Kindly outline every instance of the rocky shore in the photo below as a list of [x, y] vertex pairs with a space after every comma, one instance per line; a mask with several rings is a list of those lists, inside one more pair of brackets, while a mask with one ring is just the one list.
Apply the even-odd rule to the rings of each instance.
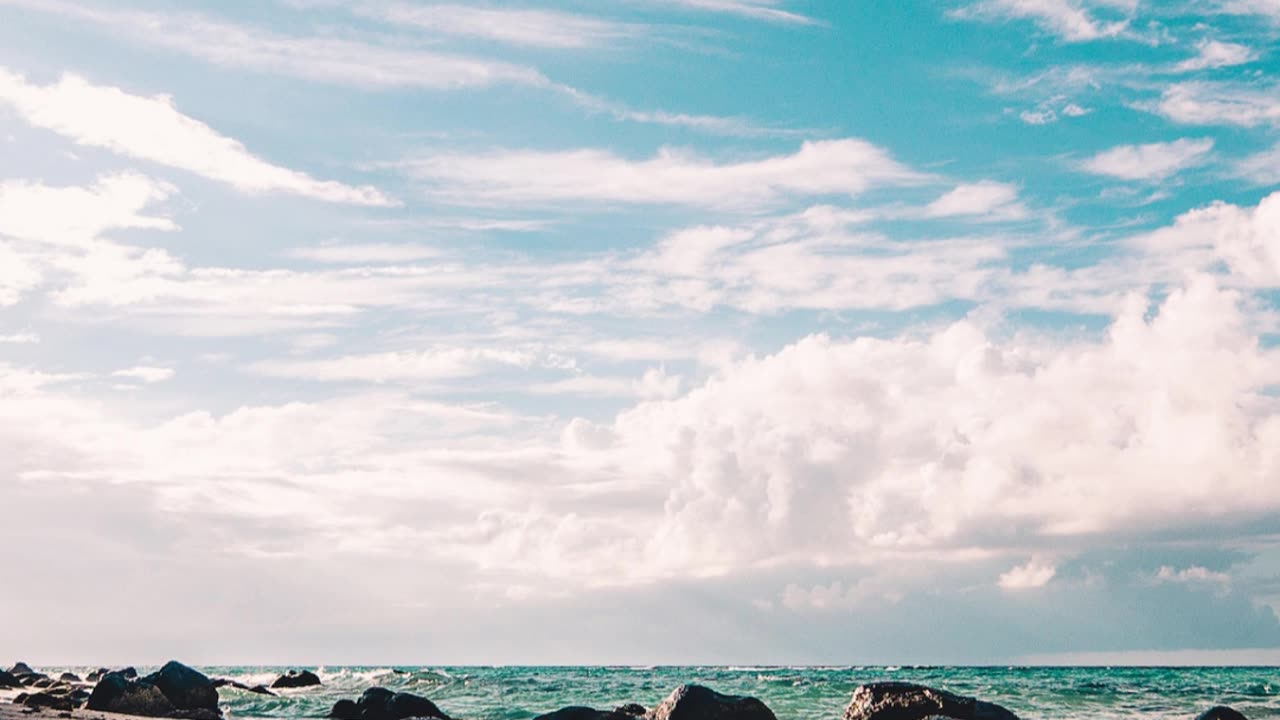
[[[99, 669], [81, 678], [72, 673], [61, 673], [56, 679], [20, 662], [0, 673], [0, 690], [19, 691], [10, 703], [0, 702], [0, 720], [33, 720], [47, 718], [74, 718], [78, 720], [127, 720], [141, 718], [171, 718], [175, 720], [222, 720], [218, 689], [227, 686], [268, 696], [281, 689], [302, 690], [322, 685], [319, 677], [311, 671], [290, 671], [276, 678], [270, 687], [246, 685], [226, 678], [212, 678], [182, 663], [171, 661], [155, 672], [141, 677], [134, 668]], [[878, 682], [857, 686], [840, 720], [928, 720], [932, 718], [951, 718], [955, 720], [1020, 720], [1016, 712], [997, 704], [914, 683]], [[542, 713], [531, 720], [778, 720], [772, 710], [756, 697], [723, 694], [702, 685], [688, 684], [679, 686], [653, 708], [634, 702], [607, 709], [571, 705]], [[426, 697], [372, 686], [356, 698], [338, 700], [326, 716], [334, 720], [455, 720], [448, 712]], [[1194, 720], [1248, 720], [1241, 713], [1227, 706], [1213, 706]]]

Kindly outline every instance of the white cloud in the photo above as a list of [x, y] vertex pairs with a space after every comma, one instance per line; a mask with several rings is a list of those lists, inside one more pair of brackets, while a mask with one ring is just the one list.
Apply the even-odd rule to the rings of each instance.
[[175, 375], [175, 371], [171, 368], [150, 366], [137, 366], [131, 368], [119, 370], [112, 373], [112, 376], [139, 380], [148, 384], [152, 384], [165, 381], [170, 379]]
[[1026, 208], [1018, 202], [1018, 188], [1010, 184], [991, 181], [981, 181], [976, 183], [959, 185], [930, 203], [924, 211], [928, 217], [989, 216], [1001, 219], [1016, 219], [1026, 216]]
[[894, 161], [885, 150], [859, 139], [805, 142], [796, 153], [749, 161], [722, 163], [666, 148], [650, 159], [634, 161], [606, 151], [590, 149], [555, 152], [529, 151], [502, 151], [476, 155], [438, 155], [406, 162], [407, 171], [428, 184], [435, 195], [460, 202], [528, 202], [581, 201], [672, 204], [699, 206], [738, 206], [750, 203], [772, 203], [789, 196], [852, 195], [876, 186], [918, 183], [927, 177]]
[[351, 8], [357, 13], [389, 22], [421, 29], [435, 33], [472, 37], [520, 46], [552, 48], [578, 48], [595, 47], [642, 34], [647, 30], [642, 26], [614, 22], [566, 12], [542, 9], [486, 7], [444, 3], [417, 5], [404, 2], [375, 2], [359, 2]]
[[0, 344], [35, 344], [40, 342], [40, 337], [34, 333], [26, 332], [4, 335], [0, 335]]
[[1238, 175], [1262, 185], [1280, 184], [1280, 143], [1251, 155], [1236, 163], [1235, 168]]
[[791, 24], [815, 24], [813, 18], [778, 8], [781, 3], [776, 0], [655, 0], [670, 5], [682, 6], [689, 9], [738, 15], [754, 19]]
[[282, 377], [321, 381], [359, 381], [379, 383], [446, 380], [472, 376], [497, 367], [529, 368], [541, 362], [537, 356], [526, 351], [461, 348], [441, 348], [421, 351], [389, 352], [305, 360], [272, 360], [259, 362], [249, 367], [252, 372], [273, 377]]
[[100, 10], [60, 0], [0, 0], [0, 4], [56, 14], [72, 19], [94, 23], [141, 43], [161, 47], [220, 65], [356, 87], [446, 89], [508, 83], [545, 87], [551, 83], [533, 68], [490, 60], [352, 40], [337, 36], [293, 37], [220, 21], [196, 14], [166, 14], [113, 10]]
[[998, 586], [1005, 590], [1014, 591], [1032, 589], [1043, 587], [1057, 574], [1056, 564], [1033, 558], [1023, 565], [1017, 566], [1000, 575], [998, 579]]
[[1234, 43], [1205, 39], [1197, 44], [1197, 55], [1177, 64], [1174, 69], [1179, 72], [1191, 72], [1200, 70], [1236, 66], [1248, 63], [1256, 59], [1257, 55], [1249, 46]]
[[290, 257], [322, 263], [345, 264], [386, 264], [412, 262], [440, 258], [443, 254], [440, 249], [422, 245], [365, 243], [367, 244], [329, 244], [311, 247], [296, 248], [289, 251]]
[[1231, 582], [1231, 576], [1227, 573], [1210, 570], [1202, 566], [1191, 566], [1181, 569], [1177, 569], [1171, 566], [1165, 565], [1160, 567], [1153, 577], [1154, 582], [1160, 583], [1203, 584], [1227, 584]]
[[1135, 107], [1159, 114], [1176, 123], [1192, 125], [1231, 125], [1250, 127], [1280, 122], [1280, 99], [1277, 99], [1276, 87], [1232, 82], [1189, 81], [1174, 84], [1164, 90], [1158, 101], [1139, 103]]
[[210, 127], [179, 112], [169, 97], [133, 95], [115, 87], [94, 85], [76, 75], [65, 75], [56, 83], [45, 86], [30, 84], [23, 78], [0, 67], [0, 101], [7, 102], [31, 125], [58, 133], [81, 145], [104, 148], [123, 155], [189, 171], [230, 185], [246, 193], [281, 192], [332, 202], [384, 206], [393, 202], [372, 186], [353, 187], [336, 182], [316, 180], [304, 173], [273, 165], [249, 153], [241, 143], [218, 133]]
[[55, 187], [24, 181], [0, 181], [0, 235], [43, 244], [79, 247], [90, 245], [104, 232], [114, 229], [142, 229], [164, 231], [176, 230], [177, 226], [168, 218], [142, 213], [145, 209], [168, 198], [177, 191], [173, 186], [136, 173], [120, 173], [100, 177], [90, 186]]
[[1208, 267], [1216, 263], [1225, 263], [1230, 273], [1229, 282], [1255, 288], [1280, 288], [1280, 193], [1273, 193], [1262, 199], [1256, 207], [1242, 207], [1224, 203], [1218, 203], [1180, 215], [1172, 226], [1132, 239], [1133, 244], [1150, 254], [1170, 257], [1184, 267], [1198, 266]]
[[546, 383], [538, 383], [528, 387], [527, 392], [536, 395], [573, 395], [595, 397], [639, 398], [645, 399], [660, 398], [665, 399], [675, 397], [679, 393], [683, 380], [681, 376], [668, 374], [663, 368], [650, 368], [638, 379], [627, 377], [607, 377], [584, 375]]
[[1127, 180], [1162, 180], [1184, 169], [1201, 164], [1207, 160], [1215, 142], [1211, 138], [1194, 139], [1185, 138], [1170, 142], [1119, 146], [1102, 152], [1082, 162], [1079, 167], [1086, 172]]
[[953, 16], [961, 18], [990, 18], [1032, 20], [1043, 29], [1069, 42], [1090, 41], [1121, 36], [1128, 28], [1128, 20], [1100, 21], [1090, 13], [1089, 4], [1131, 12], [1136, 3], [1126, 2], [1100, 2], [1088, 3], [1083, 0], [985, 0], [952, 12]]

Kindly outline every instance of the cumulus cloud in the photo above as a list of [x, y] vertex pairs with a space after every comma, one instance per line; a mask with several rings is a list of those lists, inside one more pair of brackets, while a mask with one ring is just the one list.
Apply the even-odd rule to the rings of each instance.
[[721, 163], [668, 148], [647, 160], [631, 160], [603, 150], [587, 149], [554, 152], [532, 151], [498, 151], [475, 155], [441, 154], [405, 162], [406, 169], [440, 197], [462, 202], [531, 203], [582, 201], [649, 204], [658, 203], [704, 207], [739, 206], [751, 203], [771, 203], [787, 197], [858, 194], [872, 187], [920, 183], [928, 177], [899, 164], [885, 150], [860, 139], [805, 142], [795, 153], [754, 160]]
[[1018, 219], [1026, 216], [1026, 209], [1018, 200], [1018, 188], [1010, 184], [991, 181], [981, 181], [977, 183], [960, 185], [938, 198], [926, 207], [926, 215], [930, 217], [987, 216], [1002, 219]]
[[1227, 573], [1211, 570], [1202, 566], [1192, 566], [1180, 569], [1165, 565], [1160, 567], [1153, 577], [1153, 581], [1159, 583], [1226, 584], [1231, 582], [1231, 576]]
[[1206, 161], [1215, 143], [1211, 138], [1194, 139], [1183, 138], [1170, 142], [1118, 146], [1102, 152], [1080, 163], [1080, 168], [1087, 172], [1127, 180], [1161, 180], [1189, 167], [1201, 164]]
[[380, 206], [394, 204], [390, 199], [371, 186], [351, 186], [331, 181], [319, 181], [304, 173], [273, 165], [253, 155], [239, 142], [222, 135], [205, 124], [179, 112], [170, 97], [134, 95], [116, 87], [95, 85], [76, 75], [64, 75], [58, 82], [43, 86], [30, 83], [21, 76], [0, 67], [0, 101], [9, 104], [31, 125], [57, 133], [81, 145], [104, 148], [119, 154], [185, 170], [250, 193], [281, 192], [332, 202]]
[[1125, 19], [1103, 21], [1093, 15], [1091, 10], [1100, 9], [1132, 13], [1137, 3], [1125, 0], [1027, 0], [985, 0], [952, 12], [954, 17], [970, 19], [1014, 19], [1031, 20], [1043, 29], [1069, 42], [1085, 42], [1120, 36], [1128, 29], [1129, 21]]
[[1023, 565], [1017, 566], [1000, 575], [998, 581], [998, 586], [1004, 590], [1015, 591], [1039, 588], [1045, 586], [1057, 573], [1057, 569], [1054, 564], [1038, 559], [1032, 559]]

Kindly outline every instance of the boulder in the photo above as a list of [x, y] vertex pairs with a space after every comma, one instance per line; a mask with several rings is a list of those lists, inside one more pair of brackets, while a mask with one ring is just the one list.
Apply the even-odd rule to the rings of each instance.
[[88, 674], [85, 679], [87, 682], [94, 683], [98, 682], [98, 681], [111, 670], [105, 668], [100, 668], [93, 671]]
[[928, 718], [941, 716], [962, 720], [1019, 720], [1015, 714], [999, 705], [916, 684], [903, 682], [879, 682], [860, 686], [854, 692], [851, 700], [843, 715], [844, 720], [924, 720]]
[[[608, 711], [584, 706], [568, 706], [555, 711], [537, 716], [532, 720], [633, 720], [635, 715], [621, 712], [617, 709]], [[646, 711], [641, 707], [641, 715]]]
[[55, 684], [55, 681], [47, 676], [26, 676], [29, 678], [34, 678], [29, 684], [30, 686], [41, 689], [48, 688]]
[[321, 684], [320, 678], [315, 673], [308, 670], [298, 671], [290, 670], [287, 674], [279, 676], [271, 685], [272, 688], [294, 688], [316, 686]]
[[19, 678], [8, 671], [0, 670], [0, 688], [19, 688], [23, 686]]
[[166, 717], [179, 710], [158, 687], [150, 683], [127, 679], [122, 672], [111, 672], [104, 676], [93, 689], [86, 705], [87, 709], [92, 710], [153, 717]]
[[335, 703], [328, 717], [340, 720], [360, 720], [361, 716], [360, 709], [356, 702], [348, 699], [342, 699]]
[[59, 676], [59, 681], [64, 682], [77, 683], [82, 682], [81, 678], [75, 674], [68, 672], [64, 672]]
[[1209, 709], [1199, 715], [1195, 720], [1247, 720], [1243, 714], [1236, 710], [1228, 706], [1223, 706], [1219, 705]]
[[192, 710], [205, 709], [218, 712], [218, 693], [211, 680], [200, 672], [175, 661], [169, 661], [160, 670], [139, 680], [139, 684], [145, 683], [157, 687], [177, 710]]
[[231, 687], [249, 692], [272, 696], [277, 695], [261, 684], [253, 686], [250, 686], [231, 679], [223, 678], [212, 679], [212, 682], [215, 688], [227, 687]]
[[336, 702], [328, 716], [340, 720], [403, 720], [407, 718], [437, 718], [441, 720], [450, 720], [449, 716], [442, 711], [429, 699], [407, 693], [395, 693], [382, 687], [374, 687], [365, 691], [357, 701], [343, 700]]
[[79, 708], [86, 698], [86, 694], [74, 692], [69, 688], [59, 688], [28, 695], [24, 694], [24, 696], [19, 704], [33, 708], [48, 708], [61, 711], [69, 711]]
[[30, 666], [23, 662], [17, 662], [7, 671], [11, 674], [20, 676], [23, 675], [30, 675], [35, 673]]
[[653, 710], [646, 713], [645, 720], [776, 720], [774, 713], [762, 702], [755, 697], [725, 695], [700, 685], [687, 684], [677, 688]]
[[629, 716], [639, 717], [645, 715], [647, 712], [647, 708], [637, 703], [629, 703], [616, 707], [614, 710], [615, 713]]

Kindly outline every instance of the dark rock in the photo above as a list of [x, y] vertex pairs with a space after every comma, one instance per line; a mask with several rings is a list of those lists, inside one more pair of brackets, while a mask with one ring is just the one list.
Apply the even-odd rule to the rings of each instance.
[[170, 718], [177, 718], [183, 720], [221, 720], [221, 716], [219, 711], [206, 708], [197, 708], [193, 709], [178, 710], [170, 714]]
[[436, 718], [440, 720], [450, 720], [449, 716], [442, 711], [429, 699], [407, 693], [395, 693], [382, 687], [374, 687], [365, 691], [357, 701], [341, 700], [334, 704], [329, 716], [338, 720], [404, 720], [408, 718]]
[[629, 703], [617, 707], [614, 711], [615, 713], [625, 715], [638, 717], [647, 714], [647, 708], [636, 703]]
[[[613, 710], [609, 711], [582, 706], [568, 706], [552, 712], [537, 716], [532, 720], [634, 720], [634, 715]], [[641, 707], [641, 715], [646, 711]]]
[[279, 676], [271, 685], [272, 688], [294, 688], [316, 686], [321, 684], [319, 677], [313, 672], [308, 670], [298, 671], [290, 670], [287, 674]]
[[158, 688], [177, 710], [188, 710], [207, 709], [218, 713], [218, 693], [211, 680], [202, 673], [176, 661], [169, 661], [158, 671], [139, 680], [139, 684], [150, 684]]
[[851, 701], [844, 714], [844, 720], [923, 720], [927, 718], [940, 716], [963, 720], [1018, 720], [1016, 715], [999, 705], [911, 683], [899, 682], [879, 682], [860, 686], [854, 691]]
[[123, 669], [119, 671], [126, 679], [135, 679], [138, 677], [138, 673], [134, 667], [130, 666]]
[[46, 676], [42, 676], [35, 679], [29, 684], [36, 688], [47, 688], [53, 685], [54, 681], [50, 678]]
[[87, 682], [96, 683], [106, 674], [111, 671], [106, 668], [100, 668], [89, 673], [85, 678]]
[[160, 688], [148, 682], [130, 680], [121, 672], [111, 672], [104, 676], [93, 689], [86, 705], [87, 709], [92, 710], [153, 717], [163, 717], [168, 716], [178, 710]]
[[336, 702], [330, 712], [329, 717], [339, 720], [360, 720], [361, 716], [360, 708], [356, 702], [347, 699], [343, 699]]
[[18, 677], [11, 673], [0, 669], [0, 688], [15, 688], [22, 687], [22, 683]]
[[81, 702], [65, 693], [51, 692], [42, 692], [29, 695], [23, 699], [22, 704], [27, 707], [48, 708], [56, 710], [69, 711], [80, 707]]
[[24, 703], [27, 698], [30, 697], [28, 693], [23, 692], [14, 697], [11, 703], [20, 705]]
[[65, 672], [60, 675], [59, 680], [63, 682], [67, 682], [76, 683], [82, 682], [81, 678], [75, 674], [69, 672]]
[[212, 679], [212, 682], [215, 688], [227, 687], [231, 687], [249, 692], [272, 696], [277, 695], [261, 684], [253, 686], [249, 686], [245, 684], [231, 679], [223, 678]]
[[1247, 720], [1243, 714], [1236, 710], [1228, 706], [1220, 706], [1213, 707], [1199, 715], [1195, 720]]
[[34, 674], [32, 668], [23, 662], [16, 662], [8, 671], [9, 673], [15, 675], [27, 675]]
[[774, 713], [762, 702], [755, 697], [725, 695], [699, 685], [682, 685], [674, 691], [653, 710], [644, 716], [649, 720], [776, 720]]

